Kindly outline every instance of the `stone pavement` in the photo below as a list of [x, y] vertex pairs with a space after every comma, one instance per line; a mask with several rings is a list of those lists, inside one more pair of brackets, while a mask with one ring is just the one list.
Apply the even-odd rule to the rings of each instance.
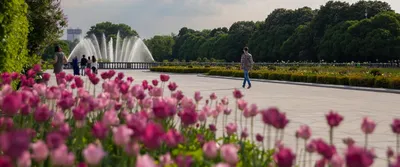
[[[245, 94], [244, 99], [250, 103], [256, 103], [260, 109], [276, 106], [282, 111], [286, 113], [290, 121], [285, 131], [284, 143], [294, 149], [295, 147], [295, 131], [300, 125], [307, 124], [312, 128], [313, 137], [323, 138], [327, 143], [329, 138], [328, 126], [325, 119], [325, 114], [332, 110], [336, 111], [344, 116], [344, 120], [339, 127], [334, 130], [334, 141], [339, 152], [342, 153], [344, 146], [342, 139], [346, 137], [352, 137], [360, 146], [364, 146], [364, 136], [360, 128], [361, 121], [364, 116], [368, 116], [377, 122], [377, 126], [373, 134], [369, 136], [369, 146], [374, 148], [378, 157], [373, 166], [379, 167], [386, 166], [386, 148], [390, 146], [395, 149], [396, 139], [391, 130], [390, 125], [393, 118], [400, 117], [398, 110], [400, 106], [399, 100], [400, 96], [399, 94], [384, 93], [316, 87], [260, 82], [252, 82], [253, 86], [250, 90], [244, 89], [239, 89]], [[226, 96], [230, 98], [230, 105], [233, 110], [235, 103], [232, 94], [233, 88], [240, 88], [243, 81], [224, 79], [199, 77], [195, 75], [185, 74], [170, 74], [171, 80], [178, 84], [178, 89], [183, 91], [186, 96], [193, 97], [195, 91], [200, 91], [204, 98], [208, 98], [211, 93], [215, 92], [219, 98]], [[155, 73], [147, 71], [129, 70], [125, 70], [125, 76], [132, 76], [135, 80], [134, 84], [141, 83], [142, 80], [148, 80], [159, 79], [159, 73]], [[255, 133], [262, 133], [263, 129], [263, 124], [260, 117], [255, 118]], [[219, 133], [221, 133], [221, 117], [217, 126]], [[234, 122], [234, 117], [232, 113], [228, 119], [228, 122]], [[56, 84], [53, 76], [50, 84]], [[313, 160], [320, 159], [314, 155]], [[100, 87], [95, 89], [100, 92]], [[301, 149], [303, 144], [299, 144]], [[274, 135], [270, 138], [274, 139]]]

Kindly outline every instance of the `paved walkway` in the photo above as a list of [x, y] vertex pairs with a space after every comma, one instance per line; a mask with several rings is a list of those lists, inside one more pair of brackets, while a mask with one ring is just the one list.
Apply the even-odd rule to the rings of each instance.
[[[399, 104], [400, 95], [398, 94], [369, 92], [365, 91], [348, 90], [305, 86], [260, 82], [253, 82], [253, 86], [251, 90], [241, 89], [245, 95], [244, 98], [250, 103], [256, 103], [261, 108], [266, 108], [274, 106], [278, 107], [281, 111], [286, 112], [290, 122], [285, 130], [285, 134], [284, 143], [295, 149], [295, 131], [301, 124], [307, 124], [312, 128], [313, 136], [324, 138], [327, 142], [329, 137], [328, 127], [324, 116], [329, 110], [333, 110], [337, 111], [344, 116], [344, 120], [340, 126], [334, 130], [334, 142], [338, 148], [339, 152], [343, 152], [344, 145], [341, 140], [346, 137], [352, 137], [359, 145], [364, 146], [364, 136], [360, 129], [361, 120], [364, 116], [368, 116], [378, 123], [376, 130], [369, 138], [369, 146], [374, 147], [378, 157], [373, 166], [386, 166], [385, 156], [386, 147], [391, 146], [395, 149], [396, 139], [392, 132], [389, 125], [394, 117], [400, 117], [399, 111], [400, 103]], [[178, 74], [171, 74], [171, 80], [178, 84], [178, 89], [183, 91], [186, 96], [193, 97], [195, 91], [201, 91], [202, 96], [207, 97], [214, 91], [220, 99], [225, 96], [230, 98], [230, 105], [234, 109], [234, 103], [232, 95], [233, 88], [241, 86], [242, 81], [225, 79], [198, 77], [196, 75]], [[158, 79], [160, 74], [152, 72], [129, 70], [124, 72], [126, 76], [131, 76], [135, 79], [135, 83], [141, 83], [142, 80], [147, 80]], [[255, 121], [255, 132], [262, 133], [263, 128], [263, 124], [259, 116]], [[229, 116], [229, 122], [234, 122], [234, 115]], [[217, 125], [219, 131], [222, 125]], [[319, 158], [316, 155], [313, 159]], [[51, 84], [55, 84], [54, 79]], [[100, 88], [95, 89], [100, 91]]]

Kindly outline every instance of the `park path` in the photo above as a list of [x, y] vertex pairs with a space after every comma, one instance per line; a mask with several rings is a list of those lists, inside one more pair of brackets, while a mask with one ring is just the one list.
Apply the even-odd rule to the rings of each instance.
[[[393, 118], [400, 117], [399, 110], [400, 104], [398, 101], [400, 98], [400, 94], [381, 93], [362, 91], [338, 89], [315, 87], [259, 82], [253, 82], [253, 89], [239, 89], [245, 94], [244, 99], [249, 102], [249, 105], [253, 103], [257, 104], [259, 108], [278, 107], [281, 111], [286, 112], [290, 122], [285, 130], [285, 134], [284, 143], [294, 149], [295, 147], [295, 131], [301, 125], [306, 124], [310, 126], [314, 137], [318, 137], [328, 141], [329, 137], [328, 127], [325, 118], [325, 114], [332, 110], [336, 111], [344, 116], [344, 120], [339, 127], [334, 130], [334, 141], [339, 152], [343, 152], [344, 145], [342, 139], [348, 137], [352, 137], [360, 146], [364, 146], [364, 136], [361, 131], [360, 126], [363, 117], [368, 116], [378, 123], [374, 133], [369, 136], [369, 146], [374, 148], [378, 157], [373, 166], [379, 167], [386, 166], [385, 153], [388, 146], [395, 148], [396, 139], [391, 130], [390, 125]], [[230, 97], [230, 106], [234, 110], [234, 101], [232, 95], [233, 88], [240, 88], [242, 81], [225, 79], [198, 77], [196, 75], [180, 74], [170, 74], [171, 80], [178, 84], [178, 89], [183, 91], [186, 96], [193, 97], [195, 91], [200, 91], [203, 97], [206, 98], [214, 91], [220, 99], [225, 96]], [[129, 70], [124, 70], [125, 76], [131, 76], [135, 79], [134, 84], [139, 83], [144, 80], [148, 80], [159, 79], [159, 73], [155, 73], [147, 71]], [[263, 124], [260, 117], [255, 118], [255, 133], [262, 133], [263, 129]], [[217, 127], [220, 134], [222, 133], [221, 126], [221, 118]], [[227, 122], [233, 122], [235, 117], [231, 114]], [[49, 84], [55, 84], [55, 80], [53, 76]], [[100, 92], [101, 86], [95, 89]], [[314, 160], [320, 157], [314, 156]], [[274, 139], [274, 135], [270, 138]]]

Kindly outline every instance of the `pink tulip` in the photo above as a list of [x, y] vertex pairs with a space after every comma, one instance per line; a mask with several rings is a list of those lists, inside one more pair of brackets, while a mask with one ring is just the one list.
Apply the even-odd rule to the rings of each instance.
[[348, 138], [343, 139], [343, 143], [349, 147], [354, 145], [355, 141], [351, 138], [350, 137]]
[[241, 137], [240, 135], [241, 139], [246, 139], [247, 138], [249, 134], [248, 133], [247, 128], [244, 128], [242, 132], [241, 133]]
[[326, 142], [321, 139], [316, 139], [318, 140], [313, 140], [312, 143], [313, 141], [316, 147], [317, 152], [321, 155], [326, 159], [330, 160], [332, 157], [336, 152], [336, 148], [333, 146], [328, 145]]
[[174, 82], [170, 82], [168, 85], [169, 90], [171, 91], [175, 91], [177, 88], [178, 87], [176, 83]]
[[241, 99], [239, 99], [238, 101], [237, 99], [238, 108], [243, 111], [247, 106], [247, 102], [245, 100]]
[[394, 156], [394, 152], [392, 148], [390, 147], [389, 146], [386, 152], [387, 158], [390, 158]]
[[163, 82], [168, 82], [168, 81], [170, 78], [170, 76], [166, 74], [161, 74], [160, 76], [160, 80]]
[[136, 163], [136, 167], [157, 167], [157, 166], [154, 161], [149, 155], [146, 154], [142, 156], [138, 156], [137, 159]]
[[77, 120], [81, 121], [85, 119], [86, 117], [87, 112], [86, 112], [84, 108], [80, 106], [79, 106], [77, 107], [76, 107], [72, 110], [73, 116], [74, 119]]
[[64, 145], [59, 145], [61, 146], [51, 152], [50, 156], [52, 164], [55, 166], [70, 166], [74, 163], [75, 159], [75, 155], [74, 157], [73, 153], [69, 153], [68, 150], [67, 146], [63, 144]]
[[228, 105], [229, 103], [229, 101], [227, 97], [226, 96], [221, 99], [221, 103], [224, 105]]
[[108, 126], [106, 127], [111, 126], [117, 126], [120, 122], [119, 118], [118, 117], [117, 112], [115, 110], [112, 110], [104, 112], [104, 114], [102, 120], [103, 125]]
[[101, 161], [105, 155], [105, 153], [102, 148], [97, 146], [93, 144], [89, 144], [82, 152], [86, 162], [90, 165], [98, 165]]
[[124, 78], [124, 73], [123, 72], [119, 72], [117, 75], [117, 78], [121, 80]]
[[215, 167], [230, 167], [232, 166], [226, 163], [219, 163], [214, 166]]
[[174, 164], [174, 162], [171, 157], [170, 153], [166, 153], [165, 155], [161, 155], [159, 159], [160, 159], [160, 165], [162, 166], [166, 166]]
[[198, 91], [196, 91], [194, 97], [195, 101], [198, 102], [203, 98], [200, 94], [200, 92]]
[[393, 133], [398, 134], [396, 135], [400, 135], [400, 119], [394, 119], [391, 125], [391, 126]]
[[48, 149], [46, 144], [42, 141], [40, 140], [35, 143], [31, 144], [32, 152], [32, 157], [35, 161], [40, 162], [46, 160], [49, 154], [49, 149]]
[[18, 157], [17, 163], [17, 167], [30, 167], [32, 163], [31, 160], [31, 156], [29, 152], [30, 151], [25, 151], [25, 153], [24, 151], [20, 157]]
[[299, 137], [305, 140], [308, 140], [311, 136], [311, 128], [310, 130], [309, 126], [305, 125], [303, 125], [297, 130], [297, 135], [298, 133]]
[[142, 136], [141, 137], [144, 144], [147, 148], [151, 149], [155, 149], [159, 148], [162, 143], [162, 137], [164, 134], [164, 132], [162, 128], [159, 124], [149, 123], [146, 127]]
[[167, 133], [164, 136], [165, 142], [167, 145], [168, 146], [172, 148], [177, 146], [179, 144], [183, 142], [184, 140], [183, 136], [175, 129], [169, 129]]
[[14, 126], [14, 123], [12, 118], [6, 117], [0, 117], [0, 129], [3, 130], [3, 129], [7, 131], [11, 130]]
[[243, 95], [240, 90], [236, 89], [234, 89], [233, 94], [234, 98], [236, 99], [240, 99], [244, 96]]
[[183, 125], [188, 126], [188, 125], [192, 125], [196, 123], [198, 119], [198, 114], [195, 110], [194, 108], [186, 108], [188, 109], [184, 109], [183, 113], [182, 111], [180, 117]]
[[210, 131], [214, 132], [215, 133], [217, 129], [215, 125], [214, 124], [210, 124], [209, 127]]
[[226, 115], [230, 115], [232, 111], [232, 110], [227, 108], [225, 109], [224, 110], [224, 114]]
[[361, 127], [362, 131], [366, 134], [371, 134], [374, 130], [376, 126], [376, 123], [374, 121], [367, 117], [364, 117]]
[[274, 158], [276, 162], [278, 167], [292, 167], [294, 163], [296, 156], [294, 153], [292, 153], [291, 149], [287, 148], [281, 148], [274, 156]]
[[332, 127], [336, 127], [342, 122], [343, 118], [342, 116], [335, 112], [331, 111], [330, 110], [329, 114], [326, 115], [326, 119], [329, 126]]
[[221, 157], [223, 160], [231, 165], [236, 165], [239, 161], [238, 153], [238, 149], [235, 145], [231, 144], [224, 144], [226, 145], [222, 145], [220, 149], [220, 153]]
[[3, 155], [7, 155], [8, 156], [12, 159], [14, 160], [21, 156], [23, 153], [29, 149], [30, 139], [31, 137], [27, 130], [14, 130], [13, 131], [7, 132], [0, 134], [0, 151], [2, 151]]
[[153, 81], [152, 79], [152, 83], [155, 87], [156, 86], [158, 85], [158, 80], [154, 79]]
[[198, 116], [198, 120], [201, 122], [203, 122], [207, 119], [207, 115], [208, 115], [206, 111], [201, 111]]
[[258, 132], [256, 135], [256, 140], [259, 142], [263, 142], [264, 138], [265, 137], [260, 134]]
[[134, 132], [125, 125], [120, 125], [119, 127], [115, 127], [113, 130], [113, 140], [115, 144], [120, 146], [124, 146], [130, 142], [130, 137], [133, 133]]
[[107, 126], [106, 126], [101, 122], [98, 122], [94, 123], [94, 124], [92, 128], [92, 132], [93, 136], [99, 139], [103, 139], [107, 136], [108, 132]]
[[306, 146], [306, 151], [310, 153], [312, 153], [316, 151], [316, 146], [314, 142], [309, 142]]
[[64, 138], [70, 137], [69, 136], [71, 132], [71, 129], [68, 123], [64, 123], [60, 125], [58, 131]]
[[208, 158], [212, 159], [217, 157], [218, 155], [218, 150], [217, 143], [215, 141], [211, 141], [206, 143], [205, 143], [202, 148], [205, 156]]
[[64, 144], [65, 141], [63, 137], [60, 133], [55, 132], [51, 132], [47, 134], [46, 138], [46, 142], [47, 146], [51, 149], [55, 149], [59, 147], [63, 144]]
[[3, 167], [13, 167], [13, 165], [11, 164], [13, 164], [11, 159], [9, 157], [5, 156], [0, 156], [0, 166]]
[[17, 92], [13, 92], [7, 95], [2, 99], [0, 107], [3, 113], [9, 116], [13, 116], [14, 115], [23, 107], [21, 94]]
[[367, 150], [363, 148], [355, 146], [351, 146], [353, 147], [348, 147], [348, 148], [345, 154], [346, 163], [346, 167], [368, 167], [372, 165], [374, 161], [374, 156], [373, 152]]
[[232, 135], [237, 132], [237, 125], [234, 123], [228, 123], [225, 128], [227, 133], [229, 136]]
[[211, 92], [210, 99], [212, 100], [216, 100], [217, 98], [216, 94], [213, 92], [212, 94]]
[[334, 167], [343, 167], [344, 165], [344, 161], [342, 157], [339, 156], [341, 155], [336, 154], [334, 155], [333, 155], [330, 161], [331, 166]]
[[53, 117], [52, 124], [55, 126], [59, 126], [63, 124], [65, 120], [65, 116], [64, 113], [60, 112], [55, 112]]

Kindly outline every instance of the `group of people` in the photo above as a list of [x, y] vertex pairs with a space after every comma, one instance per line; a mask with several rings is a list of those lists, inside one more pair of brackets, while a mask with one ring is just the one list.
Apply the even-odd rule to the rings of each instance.
[[73, 59], [72, 64], [73, 69], [74, 73], [74, 75], [85, 75], [85, 69], [87, 68], [91, 69], [93, 73], [97, 74], [98, 68], [98, 63], [96, 57], [93, 55], [92, 57], [88, 57], [87, 60], [85, 55], [83, 55], [80, 61], [80, 69], [79, 67], [78, 58], [76, 57]]

